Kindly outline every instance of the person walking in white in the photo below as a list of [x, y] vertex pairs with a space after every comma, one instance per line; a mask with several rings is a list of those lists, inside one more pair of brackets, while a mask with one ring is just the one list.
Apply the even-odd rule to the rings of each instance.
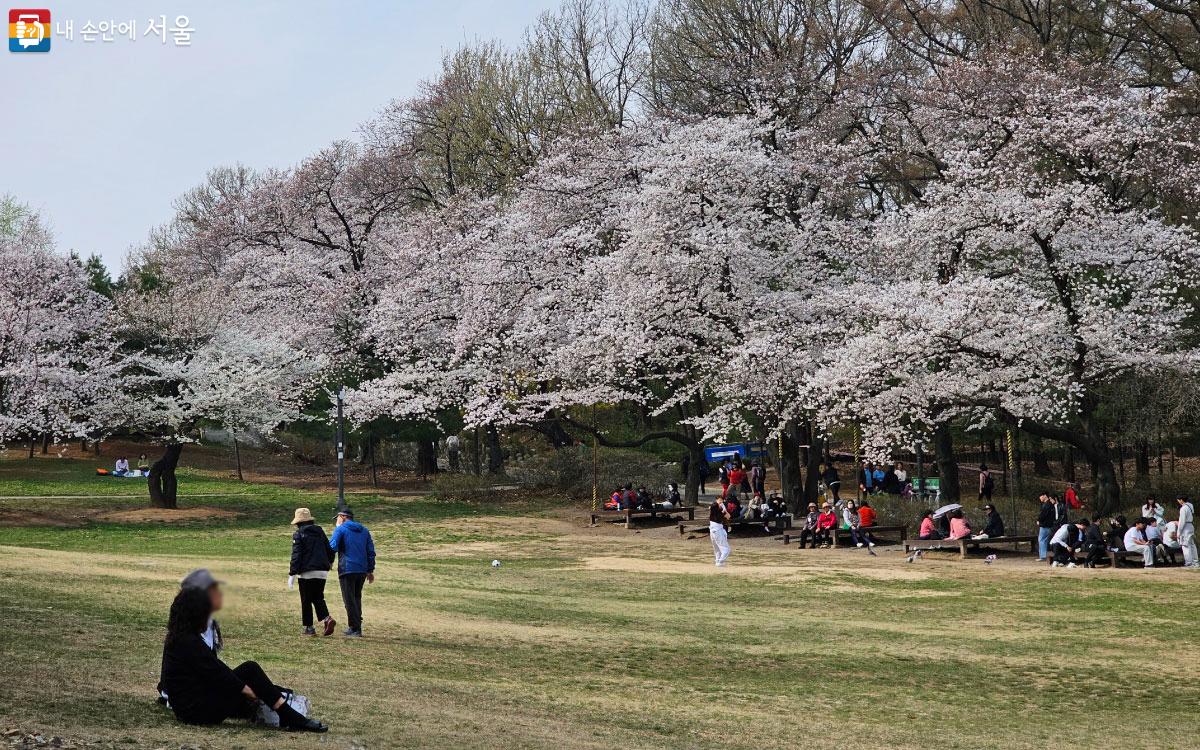
[[718, 497], [710, 506], [709, 529], [710, 539], [714, 549], [715, 563], [716, 567], [723, 567], [731, 551], [725, 525], [730, 519], [730, 515], [722, 499]]
[[1144, 567], [1153, 567], [1155, 563], [1153, 545], [1149, 544], [1145, 532], [1145, 518], [1138, 518], [1133, 526], [1128, 529], [1124, 537], [1124, 546], [1127, 551], [1139, 552], [1143, 555]]
[[1195, 538], [1194, 509], [1192, 504], [1186, 495], [1181, 495], [1176, 498], [1179, 507], [1178, 530], [1178, 536], [1184, 559], [1184, 567], [1191, 568], [1200, 568], [1200, 560], [1198, 556]]

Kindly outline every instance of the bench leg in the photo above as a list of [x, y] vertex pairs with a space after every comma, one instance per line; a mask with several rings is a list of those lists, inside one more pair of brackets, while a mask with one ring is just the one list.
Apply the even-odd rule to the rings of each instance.
[[693, 508], [688, 508], [688, 517], [689, 521], [694, 521], [695, 519], [695, 509]]
[[632, 520], [633, 516], [631, 511], [626, 511], [626, 516], [625, 529], [632, 529]]
[[597, 522], [597, 515], [593, 513], [590, 517], [591, 521], [590, 522], [592, 526], [595, 526]]
[[963, 539], [959, 539], [960, 553], [960, 559], [967, 559], [967, 542]]

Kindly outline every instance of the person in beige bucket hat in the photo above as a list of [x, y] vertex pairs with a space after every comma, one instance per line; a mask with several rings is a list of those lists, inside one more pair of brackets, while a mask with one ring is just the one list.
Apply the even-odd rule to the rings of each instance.
[[309, 508], [296, 508], [291, 524], [295, 526], [289, 572], [289, 588], [297, 579], [300, 593], [303, 634], [315, 636], [314, 613], [323, 626], [323, 635], [328, 636], [334, 632], [336, 623], [330, 615], [324, 596], [325, 584], [332, 565], [333, 557], [327, 535], [316, 523]]

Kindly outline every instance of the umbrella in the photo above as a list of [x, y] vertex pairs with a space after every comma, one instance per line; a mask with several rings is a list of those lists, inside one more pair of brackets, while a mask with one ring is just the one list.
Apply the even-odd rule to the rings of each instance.
[[962, 508], [963, 506], [957, 503], [953, 503], [941, 507], [934, 511], [933, 518], [939, 518], [948, 513]]

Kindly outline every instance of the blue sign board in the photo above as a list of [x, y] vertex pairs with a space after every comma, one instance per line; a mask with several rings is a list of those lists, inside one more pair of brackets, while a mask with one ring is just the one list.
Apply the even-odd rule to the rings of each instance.
[[764, 457], [768, 454], [764, 442], [748, 442], [737, 444], [705, 447], [705, 459], [710, 464], [718, 464], [737, 455], [744, 459]]

